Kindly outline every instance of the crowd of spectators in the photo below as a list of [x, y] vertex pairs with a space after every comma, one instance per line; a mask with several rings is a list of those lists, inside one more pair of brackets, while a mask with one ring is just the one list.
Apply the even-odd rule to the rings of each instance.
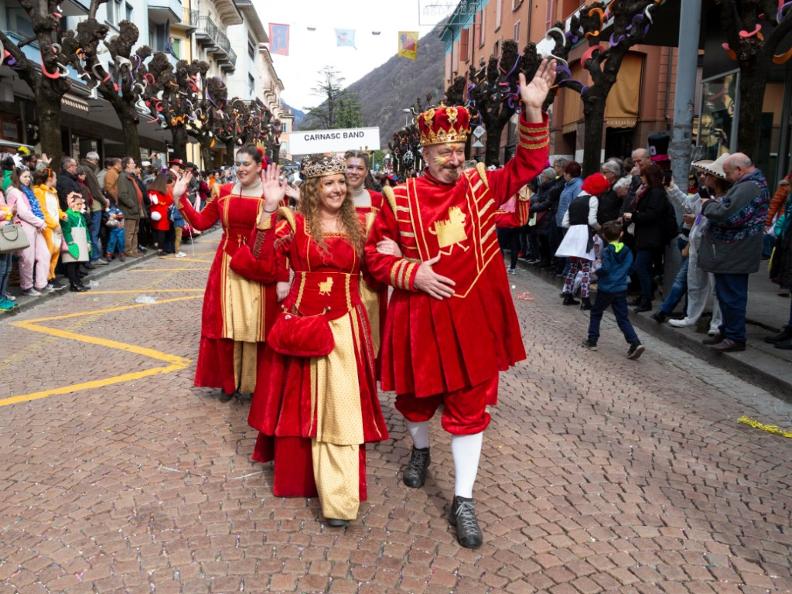
[[[24, 235], [27, 246], [21, 249], [0, 251], [0, 312], [14, 311], [18, 295], [35, 297], [44, 293], [68, 289], [79, 293], [91, 287], [82, 280], [97, 266], [106, 266], [112, 261], [139, 257], [149, 250], [156, 250], [160, 257], [185, 257], [181, 245], [183, 237], [191, 238], [200, 234], [188, 227], [170, 199], [170, 186], [183, 171], [193, 170], [189, 198], [198, 209], [209, 199], [215, 185], [232, 180], [232, 169], [205, 173], [200, 173], [193, 164], [177, 159], [165, 163], [159, 159], [138, 163], [131, 157], [101, 159], [97, 152], [89, 151], [79, 159], [66, 155], [56, 169], [46, 154], [38, 155], [24, 148], [16, 153], [0, 155], [2, 178], [0, 185], [0, 226], [15, 225]], [[18, 275], [19, 292], [10, 288], [11, 280]]]
[[[511, 236], [500, 235], [503, 251], [513, 250], [510, 263], [522, 258], [529, 266], [547, 270], [563, 281], [561, 293], [563, 305], [578, 305], [585, 310], [597, 309], [589, 291], [614, 284], [602, 267], [604, 249], [615, 244], [609, 259], [623, 264], [621, 243], [631, 253], [625, 293], [635, 313], [650, 312], [655, 322], [682, 329], [708, 320], [705, 329], [709, 335], [703, 342], [717, 352], [742, 351], [746, 346], [746, 319], [750, 274], [760, 271], [762, 260], [767, 260], [770, 278], [781, 287], [780, 297], [788, 297], [792, 281], [792, 198], [790, 191], [791, 173], [778, 183], [772, 196], [766, 178], [745, 153], [723, 154], [718, 159], [693, 162], [688, 180], [673, 180], [667, 155], [641, 147], [625, 159], [611, 158], [601, 164], [599, 173], [583, 178], [580, 163], [559, 157], [531, 184], [530, 219]], [[787, 324], [779, 334], [765, 338], [778, 349], [792, 349], [792, 302]], [[619, 234], [611, 226], [611, 240], [604, 238], [603, 226], [611, 221], [619, 224]], [[624, 333], [634, 356], [635, 332]], [[591, 333], [582, 343], [589, 348], [597, 344]], [[620, 328], [628, 311], [616, 313]], [[664, 283], [664, 274], [673, 274], [673, 282]], [[517, 268], [511, 263], [507, 270], [514, 274]]]

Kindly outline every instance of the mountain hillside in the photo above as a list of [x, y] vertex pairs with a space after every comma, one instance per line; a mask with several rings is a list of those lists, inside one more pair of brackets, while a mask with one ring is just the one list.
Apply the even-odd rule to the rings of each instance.
[[[359, 97], [364, 126], [380, 126], [381, 147], [385, 148], [393, 133], [405, 125], [405, 114], [402, 109], [412, 106], [418, 97], [424, 105], [427, 93], [432, 93], [433, 103], [438, 103], [444, 96], [443, 80], [444, 74], [444, 42], [438, 37], [444, 21], [419, 40], [417, 60], [413, 61], [395, 55], [387, 61], [351, 85], [347, 89]], [[305, 123], [311, 116], [306, 115]]]
[[292, 114], [294, 118], [293, 125], [294, 129], [298, 129], [302, 123], [305, 117], [305, 113], [303, 111], [284, 103], [284, 105]]

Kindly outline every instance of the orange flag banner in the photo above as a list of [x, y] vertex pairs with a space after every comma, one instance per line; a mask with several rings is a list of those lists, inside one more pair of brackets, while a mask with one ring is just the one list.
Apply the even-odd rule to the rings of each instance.
[[411, 60], [416, 60], [417, 56], [419, 32], [407, 31], [400, 31], [398, 34], [398, 50], [397, 55]]

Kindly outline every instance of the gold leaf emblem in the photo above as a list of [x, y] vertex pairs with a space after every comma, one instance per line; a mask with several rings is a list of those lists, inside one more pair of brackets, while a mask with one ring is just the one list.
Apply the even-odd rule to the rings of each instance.
[[450, 207], [448, 211], [448, 219], [435, 221], [433, 227], [429, 232], [438, 237], [438, 244], [441, 250], [448, 247], [452, 247], [458, 244], [465, 252], [469, 248], [460, 244], [468, 239], [465, 229], [466, 215], [459, 207]]
[[319, 294], [323, 296], [329, 296], [332, 290], [333, 284], [333, 277], [327, 277], [327, 279], [318, 283], [319, 285]]

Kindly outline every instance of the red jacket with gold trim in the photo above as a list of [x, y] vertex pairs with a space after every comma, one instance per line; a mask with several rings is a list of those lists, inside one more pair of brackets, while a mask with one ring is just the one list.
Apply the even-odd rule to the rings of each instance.
[[[495, 223], [497, 209], [542, 170], [548, 159], [548, 123], [529, 124], [521, 117], [519, 128], [520, 139], [515, 156], [503, 169], [487, 172], [482, 165], [464, 172], [455, 184], [443, 184], [426, 174], [393, 189], [393, 198], [386, 201], [368, 237], [366, 255], [369, 273], [377, 280], [393, 286], [381, 347], [380, 376], [383, 389], [419, 396], [429, 396], [469, 388], [488, 380], [496, 373], [525, 358], [519, 325], [504, 267], [499, 257]], [[455, 296], [439, 301], [415, 289], [414, 282], [420, 263], [439, 254], [441, 258], [433, 268], [437, 273], [455, 280]], [[386, 236], [399, 244], [403, 257], [379, 254], [375, 245]]]

